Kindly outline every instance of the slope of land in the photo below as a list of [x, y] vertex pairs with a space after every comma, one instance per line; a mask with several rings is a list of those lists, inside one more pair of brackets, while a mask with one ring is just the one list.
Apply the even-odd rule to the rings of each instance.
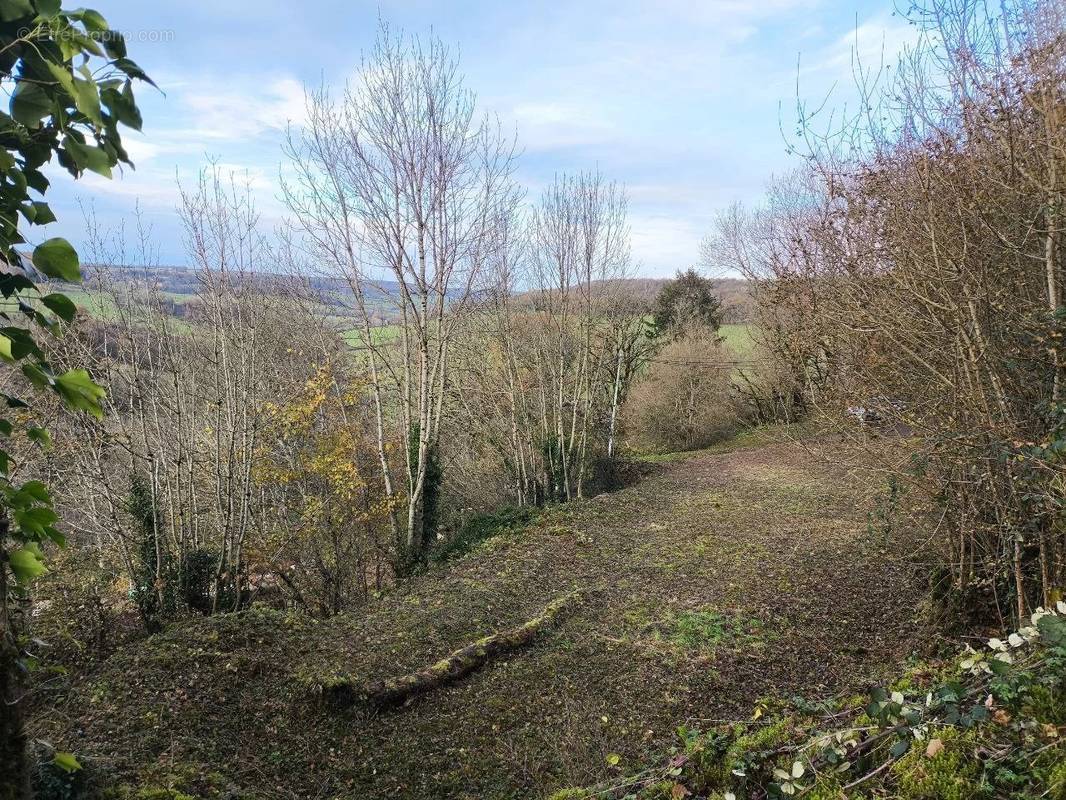
[[[526, 531], [499, 538], [381, 598], [366, 611], [322, 621], [265, 610], [182, 623], [112, 658], [95, 674], [78, 681], [64, 705], [35, 720], [36, 733], [81, 756], [101, 784], [124, 784], [144, 796], [380, 798], [523, 798], [543, 796], [562, 786], [593, 784], [660, 750], [685, 720], [749, 717], [754, 703], [763, 695], [820, 697], [861, 687], [874, 673], [891, 669], [910, 652], [922, 593], [905, 536], [888, 543], [866, 519], [877, 481], [850, 474], [840, 466], [840, 445], [819, 442], [820, 458], [803, 446], [750, 435], [732, 446], [660, 463], [652, 475], [621, 492], [549, 511]], [[578, 589], [582, 599], [533, 644], [395, 710], [332, 710], [316, 699], [316, 689], [343, 676], [369, 681], [415, 670], [478, 638], [536, 617], [549, 602]]]

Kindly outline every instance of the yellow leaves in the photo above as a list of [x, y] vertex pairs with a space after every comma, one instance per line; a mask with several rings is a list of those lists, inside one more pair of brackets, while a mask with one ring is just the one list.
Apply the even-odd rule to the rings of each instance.
[[404, 501], [402, 496], [387, 497], [377, 465], [379, 458], [376, 439], [363, 427], [365, 395], [365, 385], [352, 382], [339, 383], [330, 363], [318, 366], [290, 398], [263, 404], [266, 422], [256, 450], [252, 477], [259, 486], [272, 487], [278, 494], [279, 523], [289, 537], [295, 536], [306, 541], [320, 536], [384, 523], [390, 513]]

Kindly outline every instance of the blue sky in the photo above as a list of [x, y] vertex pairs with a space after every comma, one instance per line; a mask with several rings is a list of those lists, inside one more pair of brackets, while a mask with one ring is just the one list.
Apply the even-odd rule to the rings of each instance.
[[249, 175], [266, 225], [280, 221], [285, 212], [277, 197], [277, 177], [283, 160], [280, 145], [286, 125], [301, 123], [304, 84], [341, 83], [358, 69], [361, 55], [373, 42], [379, 17], [410, 32], [432, 31], [459, 51], [463, 69], [481, 107], [515, 128], [523, 151], [517, 176], [533, 199], [556, 172], [595, 168], [628, 185], [634, 256], [645, 276], [666, 276], [697, 261], [699, 239], [709, 230], [716, 212], [736, 201], [756, 201], [768, 177], [789, 167], [781, 130], [795, 101], [798, 58], [801, 95], [817, 99], [836, 84], [835, 99], [845, 101], [855, 45], [868, 61], [896, 52], [911, 33], [905, 21], [892, 14], [892, 0], [837, 2], [814, 0], [592, 1], [390, 2], [199, 0], [163, 3], [138, 0], [99, 0], [92, 4], [127, 37], [131, 56], [155, 78], [165, 95], [143, 86], [139, 93], [145, 123], [143, 135], [130, 134], [127, 141], [137, 167], [109, 182], [92, 175], [76, 182], [57, 176], [49, 197], [60, 219], [45, 235], [66, 235], [76, 246], [85, 237], [81, 203], [91, 202], [105, 227], [127, 222], [138, 201], [149, 223], [163, 264], [187, 264], [177, 216], [177, 176], [190, 181], [209, 157]]

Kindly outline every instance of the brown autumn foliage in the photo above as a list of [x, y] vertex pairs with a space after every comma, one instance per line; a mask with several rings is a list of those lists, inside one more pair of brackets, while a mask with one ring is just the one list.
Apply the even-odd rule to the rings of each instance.
[[714, 331], [708, 328], [695, 327], [680, 338], [666, 345], [652, 360], [643, 379], [633, 389], [624, 411], [624, 422], [628, 440], [635, 448], [656, 452], [667, 452], [698, 449], [726, 438], [735, 431], [740, 421], [740, 407], [733, 393], [731, 357]]
[[979, 3], [930, 0], [910, 10], [921, 36], [883, 88], [871, 90], [870, 74], [862, 74], [864, 113], [818, 136], [803, 107], [805, 169], [774, 186], [764, 207], [752, 212], [736, 209], [724, 216], [706, 248], [719, 260], [742, 271], [753, 283], [765, 345], [801, 389], [805, 403], [846, 425], [847, 409], [868, 409], [905, 438], [912, 455], [898, 475], [927, 502], [917, 503], [946, 560], [955, 596], [974, 608], [1018, 615], [1060, 597], [1066, 581], [1066, 527], [1063, 523], [1066, 436], [1061, 343], [1066, 323], [1062, 297], [1066, 176], [1066, 14], [1061, 1], [1011, 2], [992, 13]]

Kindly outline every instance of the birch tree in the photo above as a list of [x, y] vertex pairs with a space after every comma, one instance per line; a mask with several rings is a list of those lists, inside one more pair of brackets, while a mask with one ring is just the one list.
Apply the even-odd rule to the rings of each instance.
[[[286, 149], [292, 173], [283, 185], [283, 194], [294, 216], [293, 233], [310, 262], [347, 284], [361, 352], [365, 355], [376, 416], [379, 464], [388, 495], [404, 495], [406, 503], [389, 507], [400, 564], [419, 561], [436, 535], [435, 504], [440, 485], [438, 443], [449, 379], [449, 353], [458, 320], [469, 310], [478, 278], [498, 241], [493, 229], [518, 199], [511, 180], [516, 148], [495, 122], [477, 113], [474, 95], [465, 87], [456, 57], [436, 38], [423, 39], [395, 34], [384, 24], [357, 77], [335, 97], [327, 88], [307, 93], [307, 124], [290, 132]], [[373, 326], [379, 305], [390, 304], [399, 323], [398, 340], [385, 342]]]

